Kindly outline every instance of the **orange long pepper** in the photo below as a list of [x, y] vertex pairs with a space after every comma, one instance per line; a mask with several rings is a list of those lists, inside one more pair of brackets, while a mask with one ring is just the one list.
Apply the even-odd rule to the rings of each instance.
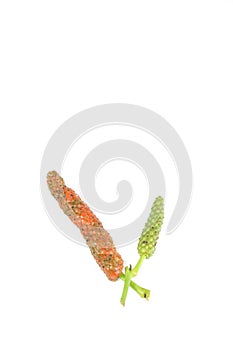
[[122, 271], [124, 262], [119, 253], [117, 252], [110, 234], [104, 229], [102, 224], [100, 221], [91, 210], [74, 191], [66, 186], [62, 177], [55, 171], [50, 171], [47, 176], [47, 182], [51, 193], [58, 202], [62, 210], [79, 229], [86, 241], [94, 258], [109, 280], [116, 281]]

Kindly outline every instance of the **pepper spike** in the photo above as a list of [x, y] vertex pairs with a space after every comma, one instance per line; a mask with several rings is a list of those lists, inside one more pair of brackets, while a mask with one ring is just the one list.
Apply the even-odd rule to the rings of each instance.
[[163, 198], [160, 196], [155, 199], [155, 200], [152, 206], [150, 214], [141, 235], [139, 239], [138, 248], [138, 252], [140, 256], [144, 256], [148, 259], [149, 258], [154, 254], [161, 227], [163, 223], [164, 215], [164, 202]]
[[94, 258], [109, 280], [116, 281], [119, 277], [122, 271], [124, 262], [121, 256], [117, 251], [114, 245], [114, 243], [110, 235], [103, 227], [101, 222], [91, 210], [74, 191], [66, 186], [62, 177], [55, 171], [50, 171], [47, 175], [47, 183], [50, 191], [53, 196], [58, 202], [59, 205], [63, 211], [75, 225], [79, 228], [81, 233], [85, 239], [88, 246]]

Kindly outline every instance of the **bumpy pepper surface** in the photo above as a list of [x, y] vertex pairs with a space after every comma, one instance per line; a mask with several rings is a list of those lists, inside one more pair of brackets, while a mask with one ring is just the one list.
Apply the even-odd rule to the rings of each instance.
[[50, 171], [47, 176], [47, 182], [51, 193], [58, 202], [59, 205], [63, 211], [69, 218], [80, 230], [87, 243], [94, 258], [109, 280], [113, 281], [117, 280], [123, 268], [124, 261], [118, 252], [117, 252], [112, 239], [108, 232], [104, 229], [102, 224], [100, 221], [90, 209], [73, 190], [66, 186], [62, 177], [55, 171]]
[[163, 198], [161, 196], [157, 197], [153, 204], [149, 217], [147, 221], [140, 237], [138, 245], [138, 252], [140, 256], [145, 256], [147, 259], [151, 257], [154, 253], [159, 235], [163, 221], [164, 217], [164, 202]]

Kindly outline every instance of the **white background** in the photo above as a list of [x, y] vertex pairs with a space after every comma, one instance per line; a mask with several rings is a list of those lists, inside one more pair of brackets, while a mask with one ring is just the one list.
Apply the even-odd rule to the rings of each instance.
[[[0, 92], [1, 138], [1, 224], [0, 247], [0, 348], [4, 350], [13, 349], [86, 349], [155, 348], [161, 350], [180, 349], [216, 349], [233, 350], [232, 329], [233, 318], [232, 249], [233, 242], [232, 223], [232, 173], [233, 61], [232, 39], [233, 33], [233, 0], [161, 1], [21, 1], [1, 1], [0, 12], [1, 58]], [[152, 290], [151, 300], [146, 302], [130, 291], [125, 309], [119, 304], [122, 282], [110, 283], [98, 268], [88, 251], [62, 236], [51, 223], [44, 210], [40, 196], [39, 181], [40, 163], [45, 146], [56, 128], [68, 118], [80, 111], [98, 104], [113, 102], [133, 103], [149, 108], [166, 118], [177, 130], [187, 147], [192, 161], [194, 176], [194, 190], [190, 209], [182, 225], [170, 237], [162, 233], [155, 256], [145, 263], [137, 281]], [[127, 263], [134, 263], [137, 257], [135, 243], [120, 250]]]

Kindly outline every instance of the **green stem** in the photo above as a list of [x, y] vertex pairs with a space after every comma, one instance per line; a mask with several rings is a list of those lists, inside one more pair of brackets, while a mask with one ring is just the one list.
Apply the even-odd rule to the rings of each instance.
[[132, 272], [134, 278], [136, 275], [137, 275], [140, 268], [145, 258], [145, 255], [141, 255], [137, 263], [133, 269]]
[[123, 306], [125, 305], [125, 302], [127, 295], [130, 284], [130, 283], [132, 276], [131, 271], [127, 266], [125, 269], [125, 277], [124, 286], [122, 294], [121, 299], [120, 301]]
[[124, 285], [122, 293], [121, 300], [120, 300], [122, 305], [125, 305], [125, 303], [129, 287], [130, 286], [142, 297], [147, 299], [148, 300], [150, 295], [150, 291], [143, 288], [135, 284], [131, 279], [137, 275], [140, 268], [145, 258], [145, 256], [143, 255], [141, 255], [137, 263], [133, 269], [132, 269], [130, 264], [130, 267], [125, 267], [125, 275], [122, 273], [120, 276], [121, 279], [124, 280]]
[[[131, 279], [130, 284], [130, 286], [140, 297], [145, 298], [148, 300], [149, 300], [150, 294], [150, 290], [144, 288], [140, 286], [133, 281]], [[122, 281], [125, 281], [125, 274], [122, 272], [119, 277]]]

